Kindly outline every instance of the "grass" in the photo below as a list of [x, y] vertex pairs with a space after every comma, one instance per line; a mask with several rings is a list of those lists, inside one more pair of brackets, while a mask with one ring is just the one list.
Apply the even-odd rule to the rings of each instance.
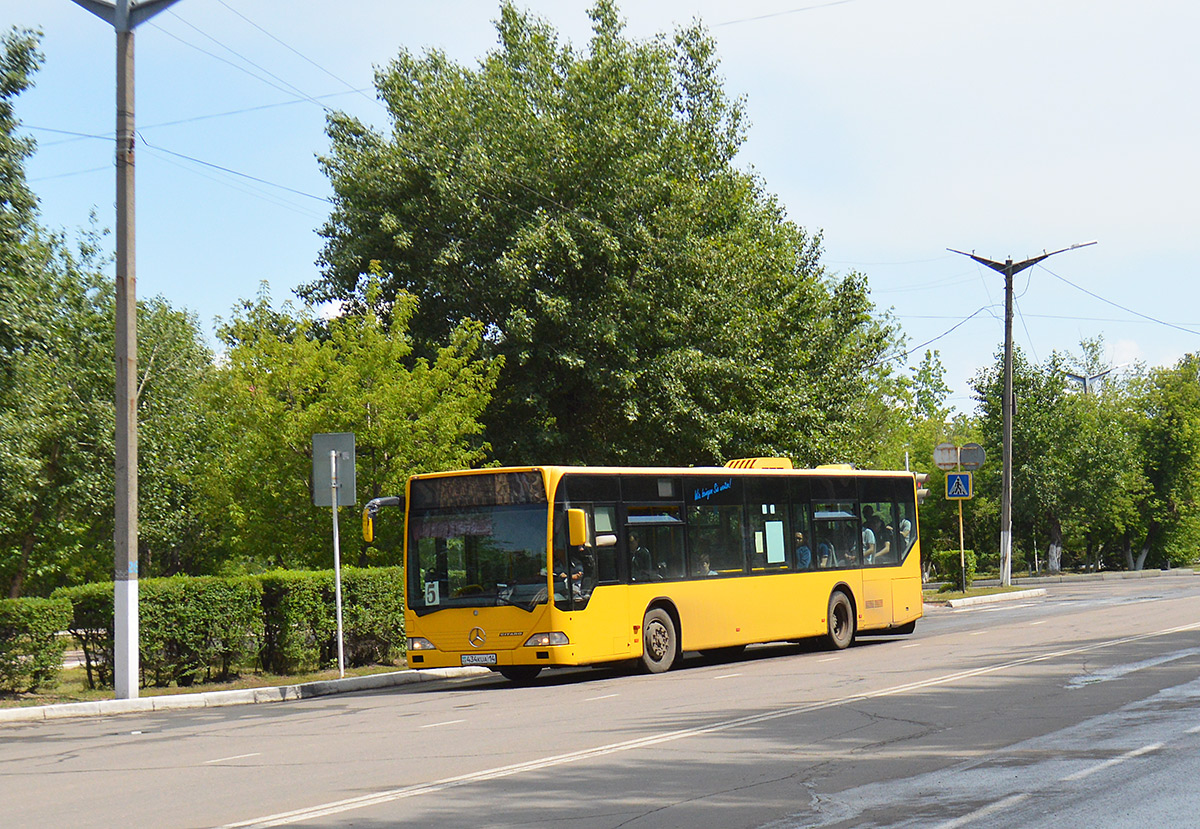
[[[64, 668], [60, 673], [58, 686], [50, 689], [42, 688], [35, 692], [16, 694], [0, 691], [0, 708], [24, 707], [79, 702], [89, 702], [114, 699], [113, 689], [88, 689], [85, 667]], [[138, 697], [147, 697], [293, 685], [339, 678], [337, 668], [285, 676], [261, 673], [246, 673], [224, 682], [197, 683], [187, 687], [142, 687], [138, 693]], [[361, 676], [405, 670], [402, 665], [374, 665], [357, 668], [346, 668], [345, 676]]]
[[977, 596], [1014, 592], [1030, 589], [1026, 586], [1016, 586], [1004, 587], [995, 586], [989, 587], [971, 588], [964, 592], [959, 590], [944, 592], [937, 590], [923, 590], [923, 598], [925, 602], [935, 604], [942, 604], [949, 600]]

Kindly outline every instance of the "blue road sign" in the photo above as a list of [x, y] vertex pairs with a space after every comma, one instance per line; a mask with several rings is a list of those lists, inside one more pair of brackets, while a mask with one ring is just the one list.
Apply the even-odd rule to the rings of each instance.
[[973, 498], [973, 478], [971, 472], [960, 472], [958, 473], [948, 473], [946, 477], [946, 499], [951, 500], [967, 500]]

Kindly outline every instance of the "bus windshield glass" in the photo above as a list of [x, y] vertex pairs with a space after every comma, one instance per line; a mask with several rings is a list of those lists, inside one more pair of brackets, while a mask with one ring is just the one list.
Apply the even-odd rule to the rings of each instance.
[[464, 490], [461, 477], [453, 490], [438, 480], [414, 482], [408, 525], [408, 607], [418, 613], [456, 607], [481, 607], [509, 605], [529, 610], [547, 601], [547, 534], [549, 506], [545, 501], [540, 476], [528, 486], [530, 479], [500, 482], [491, 480], [502, 476], [482, 475]]

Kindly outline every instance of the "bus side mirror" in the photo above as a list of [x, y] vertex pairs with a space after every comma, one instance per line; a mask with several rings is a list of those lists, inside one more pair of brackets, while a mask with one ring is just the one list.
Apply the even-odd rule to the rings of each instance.
[[585, 510], [580, 509], [567, 509], [568, 529], [568, 545], [577, 547], [586, 545], [588, 539], [587, 532], [587, 522]]
[[369, 544], [373, 542], [374, 538], [373, 533], [373, 522], [370, 509], [364, 508], [362, 516], [362, 533], [364, 542]]

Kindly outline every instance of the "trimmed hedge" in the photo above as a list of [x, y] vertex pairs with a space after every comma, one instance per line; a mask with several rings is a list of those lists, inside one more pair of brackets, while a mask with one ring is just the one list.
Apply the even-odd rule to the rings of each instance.
[[0, 689], [16, 692], [32, 691], [40, 687], [52, 687], [56, 684], [67, 642], [56, 634], [68, 627], [71, 616], [71, 604], [63, 599], [21, 598], [0, 600]]
[[[267, 672], [286, 675], [337, 665], [335, 589], [332, 571], [275, 571], [263, 575], [229, 578], [180, 576], [139, 581], [139, 623], [141, 684], [189, 686], [198, 680], [230, 678], [237, 666], [255, 663]], [[404, 652], [402, 568], [347, 568], [342, 569], [344, 650], [348, 666], [391, 663]], [[70, 602], [69, 622], [63, 622], [83, 648], [89, 687], [111, 687], [113, 679], [113, 582], [59, 589], [54, 597]]]
[[960, 551], [956, 549], [935, 552], [933, 557], [936, 573], [948, 583], [941, 590], [947, 592], [961, 589], [963, 584], [962, 575], [962, 561], [965, 557], [966, 571], [966, 586], [968, 590], [976, 577], [977, 558], [974, 550], [964, 550], [960, 556]]
[[101, 582], [54, 590], [52, 597], [68, 600], [73, 608], [68, 629], [84, 652], [84, 661], [89, 688], [113, 687], [114, 645], [114, 582]]
[[[335, 583], [332, 571], [280, 571], [261, 575], [263, 590], [264, 638], [259, 662], [267, 672], [289, 674], [335, 665], [337, 658]], [[402, 653], [405, 645], [402, 568], [362, 568], [344, 567], [342, 571], [343, 608], [343, 645], [345, 660], [351, 666], [391, 663]]]
[[143, 682], [161, 687], [174, 683], [182, 687], [191, 686], [196, 680], [229, 679], [235, 665], [256, 654], [262, 634], [262, 585], [252, 577], [229, 578], [177, 576], [143, 581], [139, 588], [139, 620]]

